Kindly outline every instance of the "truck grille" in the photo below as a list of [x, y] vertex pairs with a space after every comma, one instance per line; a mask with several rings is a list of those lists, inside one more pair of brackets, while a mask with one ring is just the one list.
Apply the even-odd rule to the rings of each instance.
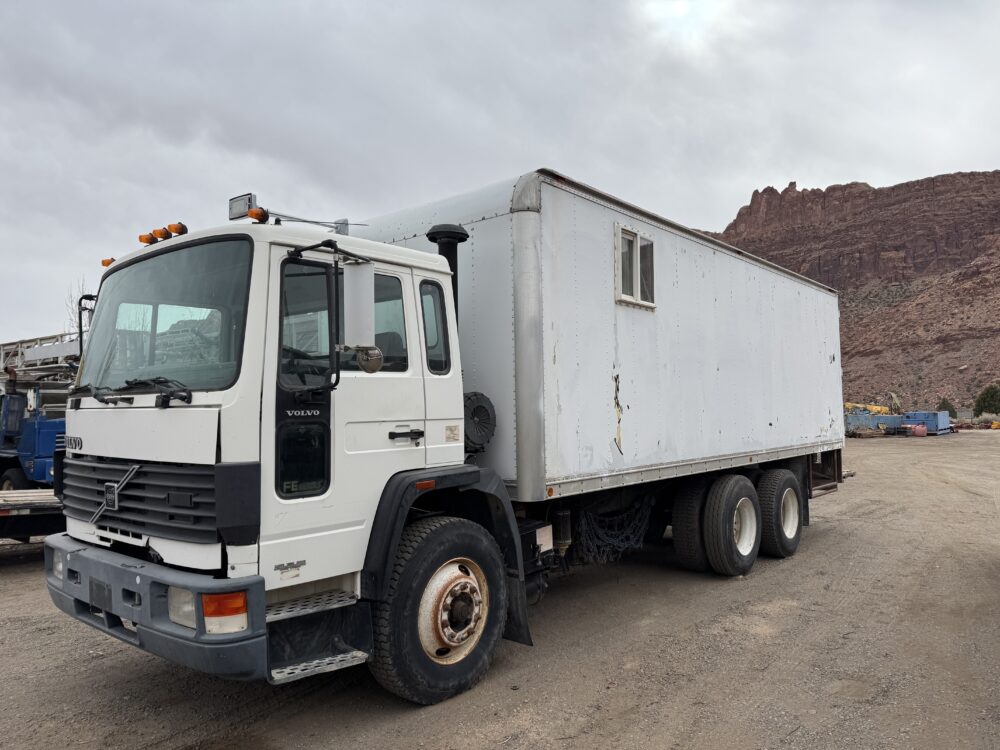
[[[104, 501], [106, 482], [118, 483], [134, 464], [141, 466], [118, 493], [118, 510], [103, 510], [96, 523], [126, 536], [143, 534], [160, 538], [199, 543], [213, 543], [218, 542], [215, 497], [214, 467], [205, 465], [127, 462], [88, 456], [66, 457], [63, 466], [63, 503], [65, 516], [88, 523]], [[175, 504], [167, 501], [169, 492]], [[186, 506], [189, 495], [190, 507]]]
[[55, 451], [65, 451], [65, 433], [60, 433], [56, 435], [54, 447]]

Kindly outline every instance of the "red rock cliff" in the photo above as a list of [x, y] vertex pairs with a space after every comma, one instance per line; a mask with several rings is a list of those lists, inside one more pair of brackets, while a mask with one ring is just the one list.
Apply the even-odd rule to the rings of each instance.
[[934, 407], [943, 395], [959, 406], [971, 406], [977, 391], [1000, 375], [1000, 171], [942, 175], [884, 188], [855, 183], [799, 191], [794, 182], [780, 192], [772, 187], [755, 192], [723, 233], [714, 236], [841, 290], [842, 341], [846, 398], [853, 400], [881, 400], [889, 390], [899, 393], [908, 407]]

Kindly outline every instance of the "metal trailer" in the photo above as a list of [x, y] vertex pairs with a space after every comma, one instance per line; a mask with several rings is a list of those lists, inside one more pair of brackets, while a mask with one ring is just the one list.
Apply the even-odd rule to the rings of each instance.
[[927, 429], [927, 435], [940, 435], [950, 433], [951, 429], [950, 416], [947, 411], [912, 411], [904, 413], [902, 423], [908, 425], [924, 425]]
[[[469, 241], [458, 248], [457, 293], [465, 388], [487, 394], [496, 408], [497, 435], [477, 462], [498, 472], [517, 501], [532, 502], [839, 450], [844, 442], [838, 299], [833, 289], [545, 168], [468, 194], [364, 221], [356, 233], [366, 238], [435, 253], [426, 228], [441, 222], [459, 223], [469, 231]], [[652, 253], [632, 264], [634, 282], [623, 290], [623, 241], [635, 254]], [[638, 290], [640, 263], [651, 264], [651, 295]]]
[[0, 491], [0, 538], [8, 538], [20, 541], [28, 541], [30, 537], [50, 534], [65, 530], [65, 519], [62, 513], [62, 505], [50, 489]]

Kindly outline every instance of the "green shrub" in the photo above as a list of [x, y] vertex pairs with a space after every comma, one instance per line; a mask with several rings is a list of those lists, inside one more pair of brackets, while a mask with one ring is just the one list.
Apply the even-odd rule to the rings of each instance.
[[942, 397], [937, 406], [937, 411], [947, 411], [950, 417], [953, 419], [957, 418], [957, 412], [956, 408], [946, 397]]
[[992, 384], [987, 386], [981, 391], [974, 404], [974, 416], [977, 417], [985, 413], [994, 414], [1000, 414], [1000, 385], [996, 384]]

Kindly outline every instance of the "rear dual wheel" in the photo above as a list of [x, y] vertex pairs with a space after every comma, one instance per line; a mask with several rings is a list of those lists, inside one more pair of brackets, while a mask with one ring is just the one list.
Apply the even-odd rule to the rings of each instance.
[[723, 475], [712, 484], [705, 503], [703, 523], [706, 556], [712, 569], [721, 575], [732, 576], [744, 575], [751, 569], [757, 557], [761, 541], [761, 510], [756, 490], [753, 484], [747, 477], [740, 475]]
[[705, 485], [703, 481], [691, 480], [678, 491], [673, 500], [672, 517], [672, 527], [675, 554], [680, 565], [686, 569], [698, 572], [709, 571], [710, 565], [705, 550], [702, 523], [705, 500]]
[[794, 554], [800, 542], [802, 526], [801, 497], [801, 489], [795, 474], [788, 470], [778, 469], [765, 472], [758, 482], [757, 487], [762, 517], [762, 534], [760, 551], [767, 555], [780, 558], [788, 557]]

